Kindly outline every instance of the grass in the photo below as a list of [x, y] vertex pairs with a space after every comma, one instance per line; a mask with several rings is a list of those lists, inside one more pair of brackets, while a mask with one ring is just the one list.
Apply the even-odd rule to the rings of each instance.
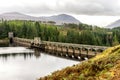
[[106, 50], [102, 53], [93, 58], [92, 58], [87, 61], [85, 61], [79, 64], [75, 65], [71, 66], [73, 67], [69, 67], [62, 69], [63, 70], [53, 72], [52, 74], [41, 78], [38, 80], [120, 80], [120, 45], [113, 47]]

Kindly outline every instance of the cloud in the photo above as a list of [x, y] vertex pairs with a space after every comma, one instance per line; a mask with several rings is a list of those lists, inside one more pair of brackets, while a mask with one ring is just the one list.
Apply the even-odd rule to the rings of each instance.
[[[10, 0], [15, 2], [10, 5], [9, 3], [9, 7], [3, 7], [5, 6], [0, 7], [0, 11], [6, 11], [4, 10], [11, 11], [16, 11], [25, 13], [38, 14], [50, 14], [65, 13], [75, 14], [82, 15], [107, 15], [109, 16], [120, 15], [120, 0], [48, 0], [50, 1], [46, 0], [36, 0], [38, 1], [32, 0]], [[3, 0], [6, 1], [10, 1], [8, 0]]]
[[61, 6], [60, 9], [57, 9], [62, 11], [65, 12], [77, 14], [92, 15], [119, 15], [120, 13], [120, 5], [118, 0], [114, 1], [116, 0], [74, 0], [74, 3], [73, 1], [69, 1], [66, 3], [65, 4], [62, 8]]

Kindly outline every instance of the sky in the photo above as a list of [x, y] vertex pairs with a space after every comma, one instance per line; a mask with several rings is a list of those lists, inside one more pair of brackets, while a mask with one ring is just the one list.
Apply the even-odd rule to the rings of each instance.
[[1, 0], [0, 3], [0, 15], [1, 13], [12, 12], [18, 12], [31, 15], [32, 16], [49, 16], [59, 14], [68, 14], [73, 16], [79, 20], [84, 23], [89, 24], [100, 26], [105, 26], [119, 19], [120, 19], [120, 0]]

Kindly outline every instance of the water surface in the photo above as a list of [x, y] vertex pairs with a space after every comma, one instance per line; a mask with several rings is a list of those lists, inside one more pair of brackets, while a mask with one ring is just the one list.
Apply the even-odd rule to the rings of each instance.
[[34, 80], [38, 79], [38, 78], [49, 74], [54, 71], [59, 70], [68, 66], [72, 66], [74, 64], [80, 63], [77, 61], [75, 61], [61, 58], [53, 56], [40, 52], [37, 50], [28, 49], [24, 47], [0, 47], [0, 80]]

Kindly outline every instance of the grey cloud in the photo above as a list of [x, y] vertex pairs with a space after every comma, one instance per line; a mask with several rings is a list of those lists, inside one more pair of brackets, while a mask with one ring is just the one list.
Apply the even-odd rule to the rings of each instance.
[[[45, 4], [39, 5], [30, 6], [26, 6], [23, 8], [22, 6], [22, 8], [18, 6], [19, 7], [15, 7], [18, 9], [14, 9], [19, 11], [21, 12], [22, 11], [26, 13], [41, 14], [47, 14], [62, 13], [66, 13], [77, 14], [92, 15], [120, 15], [120, 4], [118, 4], [118, 1], [120, 0], [73, 0], [75, 1], [69, 0], [56, 0], [56, 6], [54, 7], [49, 6]], [[65, 4], [61, 4], [60, 1], [63, 1], [64, 3]]]
[[80, 14], [93, 15], [120, 15], [120, 5], [115, 4], [117, 3], [117, 0], [116, 1], [114, 0], [85, 0], [82, 2], [81, 3], [82, 0], [81, 0], [77, 2], [77, 0], [76, 0], [76, 4], [72, 3], [67, 4], [64, 8], [61, 9], [64, 10], [64, 11], [76, 14]]
[[24, 9], [28, 9], [25, 11], [27, 12], [30, 13], [28, 12], [37, 13], [44, 13], [44, 14], [48, 13], [52, 13], [56, 12], [52, 10], [49, 6], [45, 5], [39, 5], [34, 7], [30, 6], [29, 6]]

